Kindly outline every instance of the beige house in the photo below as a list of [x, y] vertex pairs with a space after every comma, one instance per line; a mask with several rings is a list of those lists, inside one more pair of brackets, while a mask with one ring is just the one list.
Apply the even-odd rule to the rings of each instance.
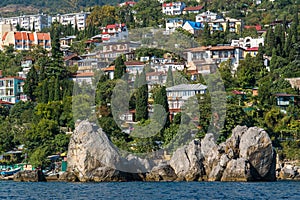
[[35, 46], [40, 46], [49, 51], [51, 50], [51, 40], [50, 33], [43, 33], [24, 31], [8, 31], [10, 32], [5, 32], [1, 34], [0, 46], [0, 50], [3, 50], [5, 46], [9, 46], [11, 45], [13, 46], [15, 50], [29, 50]]

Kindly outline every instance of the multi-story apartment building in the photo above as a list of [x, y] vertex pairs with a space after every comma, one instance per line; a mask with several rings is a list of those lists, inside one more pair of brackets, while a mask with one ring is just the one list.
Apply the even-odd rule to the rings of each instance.
[[52, 22], [58, 22], [62, 24], [63, 25], [67, 25], [71, 24], [74, 29], [77, 25], [77, 29], [80, 30], [84, 30], [86, 26], [86, 20], [90, 13], [88, 12], [82, 12], [78, 13], [73, 13], [65, 14], [61, 15], [59, 13], [57, 16], [53, 17], [52, 18]]
[[15, 27], [16, 27], [18, 24], [20, 28], [22, 28], [26, 30], [31, 30], [39, 32], [44, 28], [50, 27], [52, 22], [51, 17], [51, 16], [44, 14], [38, 14], [36, 15], [24, 15], [16, 17], [4, 18], [0, 18], [0, 24], [10, 24]]
[[188, 66], [192, 66], [200, 73], [210, 73], [217, 69], [216, 68], [221, 62], [226, 61], [230, 59], [233, 66], [233, 70], [234, 72], [237, 68], [239, 64], [240, 60], [244, 59], [243, 54], [244, 56], [244, 50], [242, 47], [226, 46], [210, 46], [206, 47], [200, 47], [188, 49], [185, 51], [186, 55]]
[[28, 32], [30, 31], [10, 31], [0, 34], [2, 35], [0, 43], [0, 50], [1, 50], [6, 46], [12, 45], [16, 50], [29, 50], [35, 46], [40, 46], [47, 50], [51, 50], [51, 40], [50, 33]]
[[183, 10], [186, 6], [184, 2], [172, 2], [170, 3], [163, 3], [162, 6], [162, 10], [163, 14], [168, 15], [178, 15], [182, 14]]
[[16, 103], [21, 100], [24, 101], [28, 100], [27, 99], [26, 95], [24, 95], [23, 91], [24, 79], [20, 77], [2, 77], [4, 78], [0, 78], [0, 100], [12, 103]]
[[167, 95], [168, 99], [168, 103], [171, 117], [175, 115], [181, 111], [182, 107], [187, 100], [191, 97], [196, 95], [197, 94], [205, 94], [207, 89], [207, 86], [200, 84], [179, 84], [181, 85], [177, 85], [170, 87], [166, 88]]

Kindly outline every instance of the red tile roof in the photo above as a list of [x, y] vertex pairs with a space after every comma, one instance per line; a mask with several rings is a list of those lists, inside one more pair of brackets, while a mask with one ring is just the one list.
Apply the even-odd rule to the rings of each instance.
[[3, 105], [13, 105], [13, 103], [4, 101], [3, 102], [0, 98], [0, 104]]
[[37, 36], [38, 40], [50, 40], [50, 34], [48, 33], [37, 33]]
[[9, 32], [5, 32], [3, 35], [2, 40], [3, 42], [5, 40], [8, 33]]
[[93, 77], [94, 75], [94, 73], [92, 72], [85, 72], [81, 73], [78, 73], [73, 75], [73, 77]]
[[24, 80], [26, 79], [18, 76], [6, 76], [8, 77], [4, 77], [0, 78], [0, 80], [14, 79], [23, 80]]
[[77, 57], [78, 58], [80, 59], [77, 60], [81, 60], [78, 55], [77, 54], [73, 54], [65, 57], [64, 58], [65, 61], [70, 60]]
[[173, 3], [163, 3], [163, 7], [169, 7], [173, 6]]
[[22, 36], [21, 32], [14, 32], [15, 41], [16, 40], [22, 40]]
[[200, 6], [188, 7], [184, 8], [184, 11], [198, 11], [203, 9], [205, 7], [203, 6], [198, 5]]
[[109, 67], [102, 69], [102, 70], [106, 72], [107, 71], [114, 71], [115, 70], [115, 66], [109, 66]]
[[32, 33], [27, 34], [29, 35], [29, 39], [30, 41], [34, 41], [34, 34]]
[[234, 90], [231, 92], [236, 95], [242, 95], [246, 93], [240, 91]]
[[262, 30], [262, 26], [261, 25], [251, 26], [249, 26], [247, 25], [243, 27], [246, 29], [254, 28], [258, 31]]
[[233, 46], [213, 46], [209, 49], [212, 50], [233, 50], [236, 48]]
[[124, 64], [127, 66], [140, 65], [144, 65], [144, 63], [143, 62], [135, 61], [126, 61]]
[[250, 48], [247, 48], [246, 51], [258, 51], [259, 49], [259, 47], [254, 47]]

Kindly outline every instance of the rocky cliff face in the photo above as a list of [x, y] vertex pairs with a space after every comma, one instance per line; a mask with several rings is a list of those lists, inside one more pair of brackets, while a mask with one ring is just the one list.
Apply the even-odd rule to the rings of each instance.
[[272, 181], [276, 180], [275, 173], [276, 160], [271, 141], [267, 133], [262, 129], [256, 127], [248, 128], [244, 126], [237, 126], [232, 132], [232, 136], [225, 142], [218, 145], [215, 143], [213, 134], [206, 134], [205, 138], [200, 141], [194, 140], [188, 144], [177, 149], [173, 154], [170, 161], [160, 160], [155, 162], [150, 160], [139, 158], [133, 155], [122, 157], [116, 148], [115, 149], [101, 129], [95, 130], [89, 122], [84, 121], [79, 124], [71, 138], [68, 153], [68, 168], [67, 173], [62, 177], [70, 177], [65, 180], [94, 181], [129, 181], [133, 180], [144, 181], [245, 181]]

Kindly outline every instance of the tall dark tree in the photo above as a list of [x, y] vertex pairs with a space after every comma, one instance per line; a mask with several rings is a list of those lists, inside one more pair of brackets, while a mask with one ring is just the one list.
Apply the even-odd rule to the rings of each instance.
[[166, 86], [166, 87], [170, 87], [174, 86], [174, 80], [172, 71], [171, 66], [170, 66], [167, 73]]
[[[165, 110], [166, 114], [167, 113], [165, 125], [164, 128], [169, 127], [170, 123], [169, 116], [169, 109], [167, 95], [166, 91], [166, 87], [165, 86], [161, 86], [163, 87], [158, 88], [158, 91], [157, 89], [154, 95], [154, 104], [162, 105]], [[154, 112], [156, 112], [155, 109]]]
[[139, 74], [137, 70], [136, 75], [134, 83], [134, 89], [140, 88], [139, 87]]
[[122, 57], [123, 56], [119, 56], [115, 61], [115, 68], [114, 75], [114, 79], [121, 79], [122, 77], [126, 72], [126, 67], [124, 63], [124, 61]]
[[35, 67], [31, 67], [30, 71], [28, 72], [27, 77], [25, 81], [24, 89], [24, 93], [28, 96], [30, 100], [35, 101], [36, 97], [36, 89], [38, 85], [38, 75], [36, 70]]
[[140, 76], [139, 81], [140, 82], [139, 87], [137, 92], [136, 103], [136, 119], [137, 121], [144, 120], [148, 119], [148, 86], [146, 80], [146, 76], [145, 71], [144, 69]]

